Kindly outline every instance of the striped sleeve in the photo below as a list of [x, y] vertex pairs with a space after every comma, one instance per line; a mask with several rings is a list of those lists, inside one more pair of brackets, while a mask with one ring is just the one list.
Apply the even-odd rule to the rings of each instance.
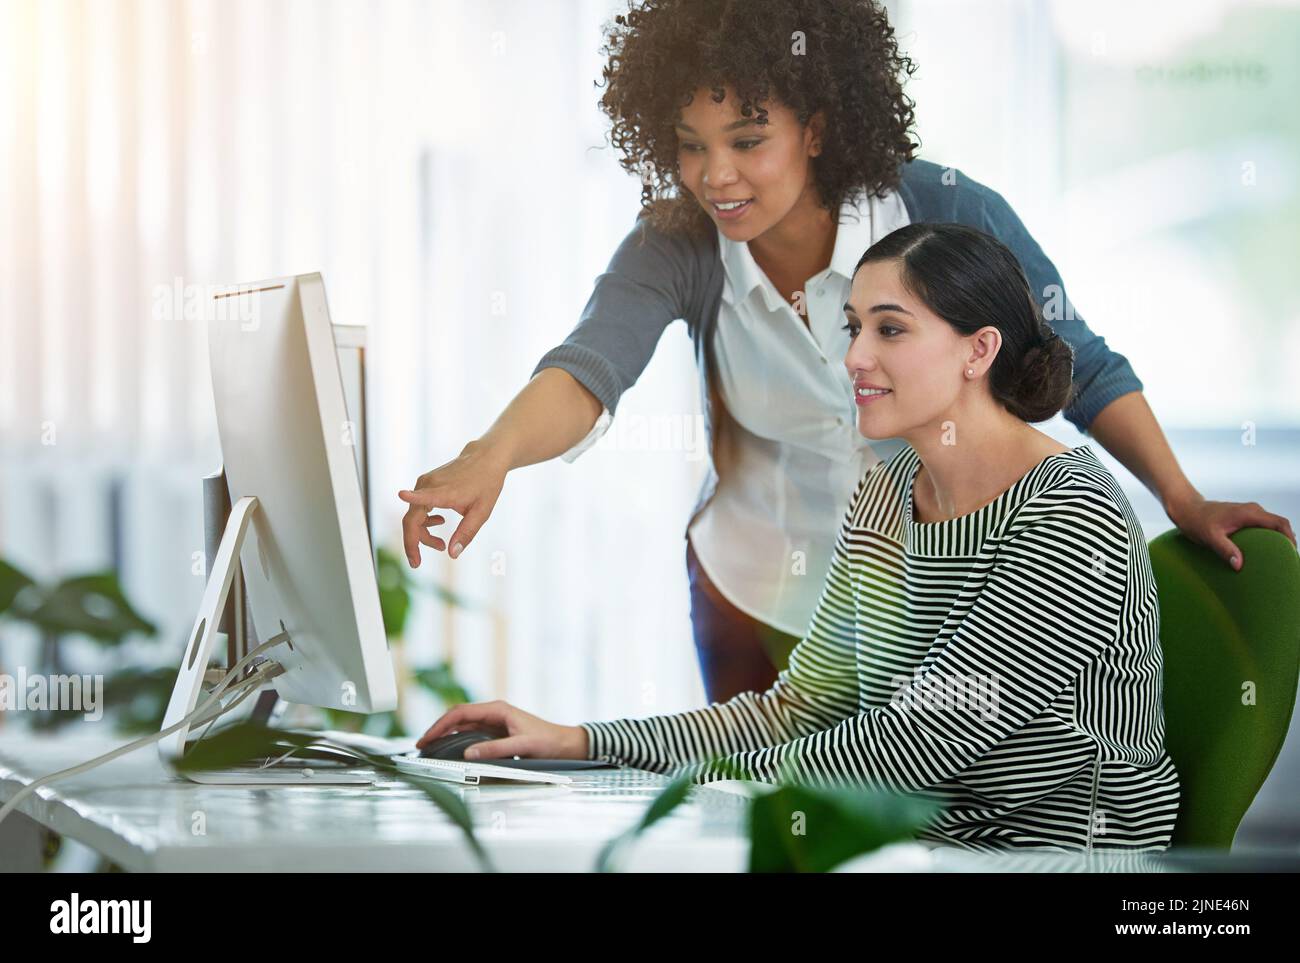
[[807, 634], [793, 650], [787, 667], [767, 692], [744, 692], [725, 703], [716, 703], [704, 709], [640, 719], [580, 723], [588, 735], [588, 757], [659, 772], [739, 752], [784, 743], [827, 728], [855, 713], [858, 707], [855, 661], [855, 606], [848, 547], [851, 520], [864, 489], [867, 472], [855, 493], [834, 546], [830, 567]]
[[699, 783], [741, 775], [759, 781], [789, 780], [817, 785], [854, 786], [898, 792], [920, 791], [955, 777], [1007, 737], [1034, 719], [1117, 637], [1128, 599], [1129, 531], [1121, 510], [1105, 491], [1072, 481], [1027, 500], [1002, 538], [989, 580], [936, 658], [884, 706], [858, 713], [834, 726], [782, 744], [727, 756], [729, 772], [702, 763], [693, 774]]

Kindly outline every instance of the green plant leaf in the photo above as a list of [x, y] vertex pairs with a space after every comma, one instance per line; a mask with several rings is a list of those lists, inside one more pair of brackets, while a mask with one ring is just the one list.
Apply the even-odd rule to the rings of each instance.
[[639, 822], [632, 828], [607, 841], [599, 853], [596, 866], [597, 871], [603, 873], [615, 871], [616, 860], [631, 842], [641, 835], [647, 829], [671, 813], [687, 798], [694, 781], [688, 773], [675, 778], [654, 798]]
[[372, 767], [389, 773], [399, 780], [417, 789], [427, 798], [465, 834], [468, 843], [484, 870], [495, 871], [491, 861], [474, 832], [472, 815], [463, 800], [451, 790], [434, 782], [409, 775], [396, 767], [388, 757], [337, 743], [318, 735], [263, 726], [256, 723], [240, 722], [205, 737], [173, 764], [180, 771], [222, 769], [261, 759], [271, 759], [284, 754], [289, 748], [308, 749], [319, 746], [326, 746], [343, 752]]
[[183, 756], [172, 763], [173, 767], [180, 772], [188, 772], [224, 769], [260, 759], [269, 759], [283, 754], [290, 746], [304, 748], [318, 741], [310, 736], [249, 722], [239, 722], [210, 734], [188, 749]]
[[158, 632], [156, 626], [137, 612], [126, 598], [114, 572], [107, 571], [71, 577], [60, 582], [47, 592], [42, 602], [23, 617], [44, 630], [59, 634], [80, 633], [115, 646], [127, 635], [137, 633], [153, 636]]
[[[695, 773], [692, 768], [678, 775], [654, 798], [639, 822], [628, 830], [608, 841], [602, 848], [598, 856], [596, 868], [598, 872], [612, 872], [616, 865], [616, 858], [637, 838], [651, 826], [669, 815], [689, 798], [691, 790], [695, 784]], [[744, 778], [740, 770], [725, 757], [717, 757], [710, 762], [710, 768], [720, 772], [728, 778]]]
[[856, 856], [868, 853], [894, 842], [909, 839], [942, 808], [935, 803], [915, 796], [849, 789], [820, 789], [786, 783], [773, 792], [752, 799], [749, 812], [750, 872], [824, 872]]
[[416, 670], [412, 673], [413, 679], [422, 687], [436, 696], [442, 703], [448, 707], [473, 701], [468, 691], [454, 676], [452, 665], [448, 662], [443, 662], [433, 667]]
[[446, 787], [430, 779], [417, 777], [398, 769], [388, 757], [352, 747], [339, 745], [327, 739], [317, 739], [318, 743], [343, 749], [370, 763], [373, 767], [389, 773], [399, 780], [419, 790], [457, 826], [461, 829], [469, 845], [485, 871], [495, 871], [493, 864], [474, 832], [472, 815], [461, 797]]
[[34, 580], [16, 567], [0, 558], [0, 614], [6, 612], [21, 591], [35, 584]]
[[[920, 796], [851, 789], [819, 789], [798, 783], [792, 762], [781, 766], [779, 778], [770, 791], [750, 794], [746, 819], [751, 843], [749, 872], [824, 872], [854, 857], [912, 837], [943, 807]], [[638, 824], [606, 843], [597, 861], [597, 870], [605, 873], [615, 868], [616, 860], [631, 842], [686, 801], [699, 771], [697, 764], [677, 777], [653, 800]], [[742, 780], [749, 776], [726, 756], [713, 759], [707, 765], [707, 774]]]
[[156, 668], [126, 667], [105, 677], [104, 690], [104, 709], [113, 711], [114, 726], [120, 731], [129, 733], [157, 731], [161, 728], [169, 700], [176, 683], [177, 669], [171, 666]]
[[[404, 557], [382, 546], [376, 549], [376, 571], [382, 612], [386, 635], [391, 638], [398, 638], [403, 634], [410, 609], [413, 591], [426, 586], [413, 578]], [[438, 600], [447, 606], [469, 610], [480, 609], [484, 607], [440, 585], [433, 584], [428, 586]]]
[[376, 571], [382, 615], [386, 636], [392, 638], [399, 638], [403, 633], [410, 606], [410, 587], [412, 582], [403, 563], [391, 550], [381, 547], [376, 550]]
[[429, 587], [438, 600], [451, 607], [474, 611], [486, 608], [483, 604], [472, 600], [440, 585], [434, 584]]

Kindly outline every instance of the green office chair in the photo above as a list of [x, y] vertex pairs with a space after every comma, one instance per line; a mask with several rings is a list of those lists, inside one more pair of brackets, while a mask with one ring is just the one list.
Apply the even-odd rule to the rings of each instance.
[[[1289, 729], [1300, 674], [1300, 557], [1286, 536], [1272, 530], [1249, 527], [1230, 537], [1243, 553], [1244, 567], [1235, 573], [1218, 556], [1172, 529], [1152, 540], [1148, 546], [1158, 588], [1165, 678], [1163, 693], [1167, 750], [1179, 773], [1181, 789], [1180, 807], [1171, 845], [1230, 849], [1238, 826], [1274, 764]], [[1253, 704], [1245, 703], [1247, 683], [1254, 683]]]

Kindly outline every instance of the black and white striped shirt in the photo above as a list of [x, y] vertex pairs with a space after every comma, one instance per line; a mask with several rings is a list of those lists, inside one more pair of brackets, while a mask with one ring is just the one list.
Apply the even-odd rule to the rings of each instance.
[[786, 778], [817, 786], [852, 786], [917, 794], [945, 806], [917, 838], [975, 849], [1016, 847], [1162, 849], [1168, 846], [1178, 810], [1179, 777], [1165, 750], [1157, 594], [1144, 537], [1125, 494], [1087, 445], [1048, 457], [983, 509], [948, 521], [921, 524], [913, 519], [912, 485], [921, 461], [910, 445], [863, 475], [842, 523], [827, 579], [807, 634], [772, 687], [698, 710], [648, 718], [586, 723], [590, 757], [662, 772], [689, 766], [697, 783], [729, 777], [708, 762], [722, 755], [731, 771], [767, 783]]

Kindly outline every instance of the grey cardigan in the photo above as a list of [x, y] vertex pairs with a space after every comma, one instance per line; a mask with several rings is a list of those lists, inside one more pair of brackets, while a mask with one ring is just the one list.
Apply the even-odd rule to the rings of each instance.
[[[730, 462], [727, 429], [730, 420], [717, 389], [712, 342], [719, 311], [724, 274], [715, 231], [703, 237], [674, 236], [653, 228], [641, 213], [596, 283], [579, 322], [563, 343], [545, 353], [533, 372], [555, 366], [568, 372], [598, 398], [613, 417], [622, 394], [635, 383], [649, 361], [666, 326], [682, 318], [692, 339], [700, 378], [702, 408], [709, 440], [710, 468], [686, 527], [707, 505]], [[1016, 254], [1055, 331], [1074, 348], [1074, 395], [1062, 414], [1081, 431], [1086, 431], [1097, 414], [1118, 397], [1143, 388], [1127, 360], [1107, 346], [1072, 309], [1058, 271], [1002, 196], [957, 170], [915, 159], [903, 165], [898, 191], [912, 223], [951, 222], [969, 225], [995, 236]]]

